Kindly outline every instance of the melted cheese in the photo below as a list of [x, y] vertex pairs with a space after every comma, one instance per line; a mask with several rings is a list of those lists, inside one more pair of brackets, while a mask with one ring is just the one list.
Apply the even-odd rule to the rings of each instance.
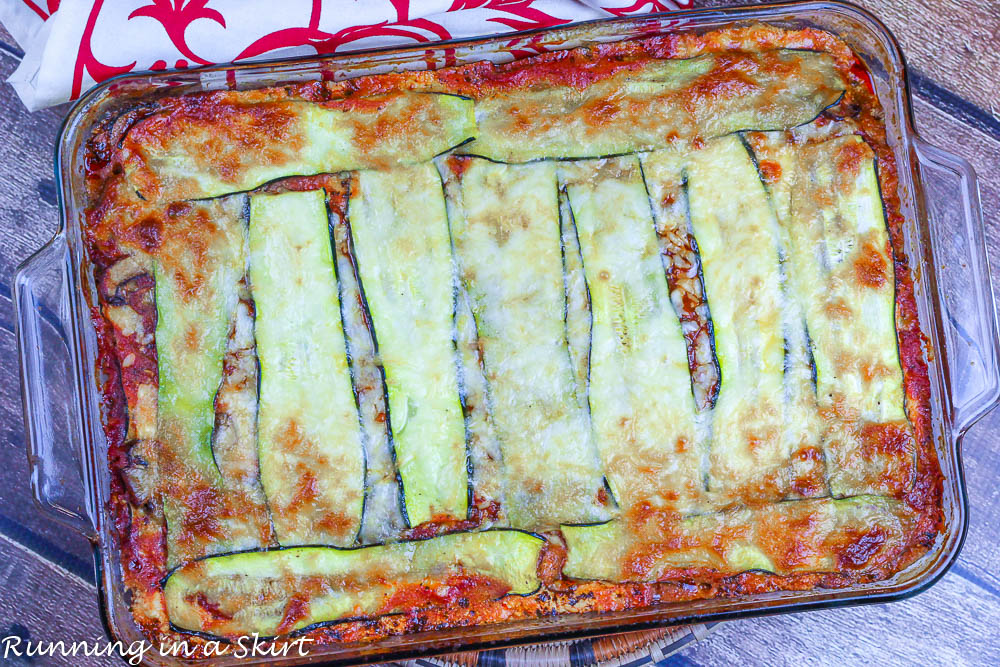
[[263, 507], [266, 502], [260, 485], [257, 446], [257, 393], [258, 371], [249, 290], [241, 283], [239, 293], [240, 300], [235, 308], [223, 363], [225, 372], [215, 397], [215, 425], [212, 440], [212, 451], [219, 470], [227, 483], [234, 486], [244, 486], [253, 498], [256, 505]]
[[[807, 123], [840, 98], [846, 87], [831, 56], [823, 53], [781, 50], [762, 53], [730, 53], [723, 56], [706, 55], [682, 60], [653, 60], [587, 86], [565, 85], [525, 88], [476, 100], [477, 138], [458, 151], [513, 163], [543, 158], [592, 157], [661, 148], [681, 139], [708, 138], [748, 129], [779, 129]], [[788, 78], [788, 71], [795, 69], [796, 76]]]
[[365, 311], [357, 278], [346, 219], [347, 209], [346, 193], [350, 190], [351, 179], [345, 179], [332, 188], [328, 185], [328, 191], [336, 196], [328, 204], [331, 220], [331, 230], [337, 267], [337, 277], [349, 366], [354, 380], [362, 429], [362, 439], [365, 450], [365, 500], [359, 544], [375, 544], [399, 539], [406, 528], [403, 513], [403, 500], [386, 417], [386, 395], [384, 381], [368, 323], [370, 315]]
[[[791, 218], [792, 187], [798, 165], [794, 150], [783, 132], [754, 134], [748, 137], [747, 145], [753, 154], [772, 209], [778, 221], [777, 239], [781, 260], [783, 299], [783, 324], [785, 339], [785, 392], [786, 402], [784, 436], [791, 459], [789, 474], [789, 497], [814, 497], [829, 494], [824, 449], [822, 445], [824, 426], [820, 416], [816, 393], [813, 345], [805, 312], [803, 295], [812, 293], [813, 288], [801, 282], [806, 278], [793, 268], [793, 236], [801, 233]], [[809, 134], [810, 125], [799, 128], [800, 134]]]
[[461, 274], [471, 297], [483, 358], [492, 415], [501, 446], [505, 479], [505, 498], [508, 517], [512, 526], [534, 529], [568, 523], [607, 520], [610, 510], [603, 501], [603, 476], [587, 413], [577, 400], [564, 323], [565, 297], [561, 268], [556, 169], [552, 163], [514, 166], [467, 158], [460, 179], [452, 181], [449, 196], [461, 198], [452, 206], [450, 224]]
[[747, 153], [737, 137], [733, 136], [710, 142], [705, 149], [693, 152], [686, 162], [688, 201], [693, 234], [701, 256], [706, 294], [714, 325], [716, 351], [721, 373], [721, 389], [713, 410], [709, 486], [713, 492], [742, 501], [778, 500], [786, 495], [787, 483], [784, 467], [791, 455], [782, 437], [784, 418], [784, 339], [782, 327], [782, 294], [775, 231], [777, 225], [763, 189]]
[[861, 570], [897, 556], [904, 543], [904, 536], [915, 526], [916, 514], [900, 501], [871, 496], [861, 496], [844, 500], [818, 499], [782, 502], [683, 518], [655, 513], [638, 525], [613, 522], [597, 527], [564, 527], [563, 531], [568, 547], [568, 558], [563, 571], [569, 577], [585, 579], [595, 578], [613, 581], [661, 581], [683, 576], [687, 570], [706, 568], [724, 574], [758, 570], [784, 575], [811, 572]]
[[902, 373], [898, 356], [894, 314], [895, 302], [894, 267], [882, 206], [873, 154], [861, 138], [852, 135], [805, 147], [796, 152], [796, 169], [788, 171], [793, 182], [786, 226], [791, 228], [791, 258], [812, 341], [816, 367], [817, 396], [827, 428], [824, 438], [830, 487], [837, 496], [871, 493], [893, 494], [910, 487], [915, 471], [915, 441], [906, 415]]
[[597, 444], [614, 494], [623, 510], [645, 503], [689, 513], [700, 506], [704, 496], [702, 444], [695, 427], [695, 410], [683, 336], [669, 297], [665, 273], [660, 260], [651, 211], [638, 160], [634, 157], [567, 163], [560, 167], [560, 181], [565, 185], [582, 252], [584, 270], [592, 302], [593, 324], [589, 376], [589, 402]]
[[485, 532], [452, 534], [426, 540], [344, 550], [321, 547], [294, 548], [267, 552], [245, 553], [199, 561], [172, 573], [165, 586], [166, 603], [172, 622], [180, 628], [224, 636], [257, 634], [272, 636], [347, 617], [372, 616], [452, 603], [472, 584], [482, 586], [489, 597], [499, 597], [508, 593], [528, 595], [539, 587], [536, 565], [545, 540], [521, 531], [499, 530]]
[[460, 378], [466, 412], [467, 446], [471, 471], [472, 499], [475, 508], [483, 511], [485, 524], [507, 525], [506, 506], [504, 499], [504, 474], [503, 455], [489, 409], [488, 387], [479, 346], [475, 320], [465, 285], [459, 284], [456, 291], [456, 349], [459, 356]]
[[[684, 169], [684, 151], [673, 150], [646, 153], [639, 156], [654, 218], [660, 252], [671, 290], [671, 299], [681, 321], [681, 325], [688, 347], [689, 366], [696, 406], [700, 412], [709, 410], [718, 396], [719, 372], [713, 349], [714, 336], [710, 311], [705, 299], [700, 258], [695, 251], [690, 228]], [[707, 441], [709, 433], [702, 437]]]
[[358, 415], [347, 360], [324, 194], [320, 191], [255, 196], [251, 197], [249, 274], [257, 309], [256, 334], [260, 364], [259, 446], [261, 479], [271, 510], [278, 542], [283, 545], [326, 543], [343, 547], [354, 543], [361, 524], [364, 496], [365, 462]]
[[166, 519], [168, 563], [173, 565], [209, 554], [265, 546], [270, 542], [270, 522], [257, 481], [246, 479], [229, 457], [216, 458], [211, 441], [216, 421], [215, 398], [223, 380], [223, 363], [232, 320], [236, 312], [245, 262], [245, 234], [242, 213], [245, 198], [239, 197], [186, 207], [172, 217], [165, 229], [155, 266], [157, 318], [156, 333], [158, 372], [155, 466]]
[[297, 101], [278, 101], [241, 105], [226, 105], [215, 114], [204, 114], [204, 110], [187, 106], [161, 111], [135, 124], [123, 141], [123, 160], [129, 182], [148, 199], [172, 200], [209, 197], [250, 189], [281, 177], [368, 168], [382, 168], [424, 161], [463, 142], [476, 133], [471, 100], [446, 94], [399, 93], [375, 98], [341, 100], [320, 104]]
[[465, 519], [467, 511], [467, 490], [465, 431], [453, 339], [455, 302], [450, 238], [440, 178], [432, 163], [387, 172], [361, 171], [348, 210], [361, 286], [367, 299], [389, 396], [389, 412], [396, 462], [401, 476], [409, 522], [414, 527], [435, 517]]
[[560, 233], [562, 249], [563, 278], [566, 302], [565, 319], [566, 334], [571, 363], [574, 372], [575, 392], [579, 403], [589, 410], [589, 391], [591, 364], [591, 353], [593, 322], [590, 294], [583, 265], [583, 260], [577, 230], [565, 188], [561, 186], [559, 200]]

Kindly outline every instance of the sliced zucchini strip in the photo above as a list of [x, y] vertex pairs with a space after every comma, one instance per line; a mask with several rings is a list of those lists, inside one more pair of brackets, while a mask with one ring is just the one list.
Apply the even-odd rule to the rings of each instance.
[[707, 55], [683, 60], [657, 60], [638, 67], [630, 67], [604, 80], [582, 87], [571, 85], [525, 88], [476, 100], [477, 138], [459, 151], [508, 162], [523, 162], [543, 158], [595, 157], [660, 148], [679, 140], [720, 136], [740, 130], [779, 130], [806, 123], [838, 100], [846, 87], [832, 57], [826, 53], [786, 50], [758, 53], [735, 53], [724, 56]]
[[215, 458], [211, 441], [216, 420], [215, 398], [223, 378], [223, 362], [244, 274], [246, 233], [242, 213], [246, 197], [237, 197], [174, 208], [164, 225], [162, 241], [154, 264], [157, 319], [155, 334], [158, 368], [156, 464], [167, 526], [167, 550], [169, 566], [212, 553], [265, 546], [269, 540], [269, 517], [257, 484], [239, 474], [229, 457]]
[[[671, 293], [671, 299], [679, 318], [687, 346], [688, 362], [695, 403], [700, 413], [709, 411], [717, 399], [719, 387], [719, 371], [714, 351], [714, 335], [710, 310], [705, 299], [703, 270], [691, 234], [687, 198], [684, 164], [685, 154], [674, 150], [662, 150], [639, 155], [653, 215], [662, 261]], [[707, 449], [705, 470], [707, 473]]]
[[282, 177], [371, 168], [386, 168], [425, 161], [473, 137], [476, 130], [472, 100], [448, 94], [404, 92], [377, 97], [338, 100], [330, 102], [274, 101], [251, 104], [222, 104], [226, 122], [218, 122], [218, 114], [206, 114], [201, 106], [181, 106], [161, 111], [138, 122], [125, 136], [122, 152], [127, 179], [147, 199], [172, 200], [211, 197], [250, 189]]
[[263, 507], [266, 503], [260, 483], [257, 447], [257, 393], [258, 371], [254, 333], [254, 321], [253, 306], [248, 287], [242, 281], [239, 286], [239, 302], [235, 308], [223, 363], [226, 370], [215, 397], [215, 423], [212, 439], [213, 456], [226, 483], [235, 486], [245, 486], [248, 493], [255, 497], [255, 503]]
[[712, 414], [712, 436], [709, 475], [709, 489], [725, 499], [747, 502], [775, 501], [784, 498], [788, 492], [787, 465], [790, 453], [784, 438], [784, 350], [782, 289], [776, 233], [777, 223], [750, 155], [736, 135], [711, 141], [704, 149], [694, 152], [687, 161], [687, 190], [691, 224], [703, 267], [706, 295], [712, 315], [721, 382], [720, 392]]
[[536, 567], [545, 541], [533, 534], [510, 530], [494, 530], [475, 533], [455, 533], [426, 540], [352, 549], [304, 547], [219, 556], [191, 563], [171, 573], [163, 586], [170, 623], [179, 629], [227, 637], [256, 633], [270, 637], [348, 618], [370, 617], [422, 608], [455, 604], [474, 595], [491, 600], [507, 594], [530, 595], [540, 586]]
[[388, 417], [410, 525], [416, 526], [436, 517], [466, 519], [468, 484], [464, 418], [460, 399], [454, 332], [455, 295], [451, 245], [440, 176], [432, 163], [386, 171], [363, 171], [358, 174], [357, 187], [352, 190], [348, 214], [361, 289], [370, 311], [378, 355], [384, 368], [389, 400]]
[[644, 503], [685, 513], [694, 511], [704, 500], [701, 442], [695, 427], [695, 407], [683, 335], [671, 303], [640, 165], [635, 156], [564, 163], [559, 170], [560, 183], [565, 187], [582, 254], [584, 271], [592, 303], [593, 327], [589, 374], [589, 403], [598, 446], [612, 490], [623, 510]]
[[476, 511], [480, 514], [481, 526], [494, 525], [507, 525], [504, 497], [505, 483], [502, 451], [492, 419], [487, 385], [477, 331], [468, 293], [463, 284], [457, 284], [456, 289], [456, 346], [459, 356], [460, 383], [462, 392], [472, 490], [470, 513]]
[[906, 413], [904, 388], [896, 335], [894, 264], [883, 210], [874, 156], [869, 146], [858, 136], [851, 135], [804, 147], [798, 151], [799, 177], [791, 189], [790, 212], [783, 224], [792, 228], [791, 262], [813, 346], [816, 369], [816, 390], [822, 416], [828, 425], [825, 446], [829, 483], [834, 496], [845, 496], [865, 493], [894, 494], [910, 488], [915, 472], [915, 439]]
[[365, 461], [358, 413], [347, 359], [324, 191], [251, 196], [249, 274], [257, 311], [255, 330], [261, 372], [259, 411], [259, 450], [261, 481], [272, 512], [278, 542], [283, 546], [321, 542], [346, 547], [354, 543], [361, 524], [364, 499]]
[[457, 168], [448, 172], [449, 221], [460, 272], [470, 296], [481, 347], [493, 419], [503, 454], [507, 515], [512, 526], [539, 529], [567, 523], [602, 521], [611, 516], [602, 470], [586, 410], [577, 399], [564, 322], [565, 298], [561, 261], [556, 172], [555, 164], [509, 165], [478, 159], [454, 158]]
[[569, 578], [615, 581], [651, 582], [675, 578], [685, 570], [706, 568], [728, 576], [753, 569], [783, 575], [811, 572], [877, 571], [881, 565], [898, 557], [917, 518], [913, 511], [900, 501], [874, 496], [861, 496], [844, 499], [814, 499], [782, 502], [689, 517], [651, 515], [633, 526], [616, 520], [600, 526], [562, 528], [569, 552], [562, 572]]
[[561, 186], [559, 196], [560, 233], [562, 248], [563, 278], [566, 303], [564, 318], [567, 341], [574, 377], [578, 402], [589, 411], [589, 398], [590, 367], [593, 323], [590, 294], [584, 270], [579, 238], [565, 188]]
[[781, 260], [783, 303], [783, 325], [785, 340], [784, 383], [785, 388], [784, 437], [790, 455], [788, 496], [792, 498], [815, 497], [829, 495], [822, 438], [825, 426], [820, 416], [816, 395], [815, 372], [811, 338], [804, 308], [804, 297], [812, 288], [802, 283], [802, 275], [792, 269], [791, 253], [793, 235], [801, 233], [799, 227], [790, 220], [791, 195], [798, 163], [794, 150], [787, 142], [785, 132], [751, 133], [744, 140], [758, 169], [758, 173], [778, 222], [777, 237]]
[[362, 525], [358, 540], [360, 544], [376, 544], [398, 540], [407, 528], [404, 517], [404, 501], [387, 422], [387, 393], [385, 389], [384, 370], [379, 364], [370, 325], [371, 318], [361, 294], [347, 220], [349, 194], [357, 177], [356, 171], [341, 178], [339, 183], [330, 182], [325, 185], [331, 225], [331, 235], [337, 267], [338, 292], [346, 342], [348, 364], [354, 385], [362, 428], [362, 441], [365, 448], [365, 495]]

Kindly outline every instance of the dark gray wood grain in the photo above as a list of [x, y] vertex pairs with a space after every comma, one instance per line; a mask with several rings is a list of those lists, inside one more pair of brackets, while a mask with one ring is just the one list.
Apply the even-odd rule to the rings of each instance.
[[[33, 113], [27, 112], [9, 86], [4, 84], [2, 102], [0, 106], [0, 128], [3, 128], [4, 141], [0, 142], [0, 269], [0, 284], [9, 288], [15, 267], [54, 234], [58, 226], [53, 169], [53, 152], [57, 133], [64, 113], [64, 109], [48, 109]], [[15, 60], [6, 54], [0, 54], [0, 77], [6, 79], [16, 66]], [[10, 320], [0, 313], [0, 321]]]
[[[15, 266], [54, 234], [57, 226], [52, 169], [52, 148], [64, 108], [27, 114], [8, 85], [0, 88], [0, 506], [0, 636], [25, 633], [33, 639], [103, 639], [94, 588], [89, 582], [90, 553], [86, 541], [38, 514], [28, 492], [10, 290]], [[965, 441], [964, 456], [971, 509], [968, 540], [956, 566], [931, 590], [904, 602], [723, 623], [706, 639], [667, 661], [703, 664], [757, 663], [779, 665], [953, 664], [1000, 665], [1000, 412], [975, 425]], [[969, 110], [981, 120], [993, 114], [989, 106], [998, 99], [996, 40], [1000, 30], [1000, 8], [995, 2], [975, 3], [964, 0], [919, 0], [906, 4], [885, 0], [861, 0], [889, 23], [927, 84], [916, 92], [917, 125], [925, 138], [971, 160], [980, 175], [990, 257], [1000, 265], [1000, 142], [989, 126], [969, 122]], [[74, 661], [37, 661], [33, 664], [114, 664], [110, 661], [81, 658]], [[7, 77], [17, 63], [0, 53], [0, 76]], [[994, 271], [994, 291], [1000, 290], [1000, 279]], [[696, 4], [734, 4], [731, 0]], [[941, 98], [940, 91], [958, 98]]]
[[917, 71], [939, 83], [990, 113], [1000, 122], [1000, 104], [997, 73], [1000, 69], [1000, 51], [997, 46], [1000, 35], [1000, 4], [994, 1], [972, 2], [965, 0], [909, 0], [902, 2], [891, 0], [860, 0], [858, 4], [872, 11], [891, 29], [901, 43], [909, 62]]
[[[123, 665], [120, 657], [106, 657], [61, 655], [57, 646], [55, 655], [29, 657], [26, 653], [27, 643], [62, 641], [68, 646], [77, 641], [98, 642], [103, 646], [106, 642], [95, 602], [96, 588], [69, 572], [39, 557], [30, 550], [0, 534], [0, 657], [0, 664], [13, 666], [26, 665]], [[5, 646], [3, 637], [19, 637], [22, 641], [18, 647], [12, 639]], [[16, 653], [17, 649], [23, 653], [19, 657]]]
[[1000, 660], [1000, 647], [997, 642], [995, 609], [991, 617], [990, 606], [982, 602], [983, 591], [963, 578], [949, 575], [930, 591], [912, 600], [886, 605], [874, 605], [741, 621], [728, 622], [717, 628], [707, 639], [667, 662], [705, 664], [828, 665], [996, 665]]

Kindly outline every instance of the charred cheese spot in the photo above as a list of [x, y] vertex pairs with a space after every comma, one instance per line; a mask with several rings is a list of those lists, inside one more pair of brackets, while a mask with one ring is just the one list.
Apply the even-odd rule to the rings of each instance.
[[863, 286], [874, 289], [878, 289], [884, 286], [888, 280], [886, 259], [883, 253], [876, 245], [869, 241], [860, 248], [854, 263], [855, 274], [858, 282]]
[[844, 534], [845, 541], [836, 544], [838, 569], [845, 570], [858, 570], [866, 567], [869, 563], [882, 549], [886, 542], [888, 536], [885, 530], [879, 526], [875, 526], [865, 531], [849, 530]]
[[844, 299], [833, 299], [824, 304], [824, 309], [826, 313], [831, 319], [850, 320], [853, 316], [853, 312], [849, 304]]
[[277, 628], [276, 634], [281, 635], [286, 634], [294, 629], [297, 623], [308, 615], [309, 607], [309, 599], [304, 595], [294, 595], [287, 601], [281, 621]]
[[879, 455], [902, 458], [911, 456], [914, 448], [913, 436], [908, 424], [896, 423], [869, 423], [863, 425], [860, 430], [860, 435], [863, 455], [869, 458], [873, 458]]
[[796, 451], [793, 456], [791, 488], [794, 493], [803, 498], [817, 497], [826, 493], [825, 464], [822, 450], [817, 447], [809, 446]]
[[619, 105], [613, 101], [606, 99], [598, 99], [583, 108], [585, 122], [597, 131], [603, 126], [613, 121], [620, 111]]
[[319, 516], [315, 524], [316, 528], [328, 534], [335, 535], [343, 535], [348, 534], [356, 528], [356, 518], [340, 512], [332, 511], [328, 511]]
[[163, 224], [161, 219], [157, 216], [148, 216], [143, 218], [128, 229], [126, 239], [137, 247], [148, 253], [156, 252], [159, 248], [162, 242], [162, 236]]
[[837, 170], [844, 179], [845, 187], [859, 173], [864, 162], [872, 158], [872, 153], [870, 148], [864, 142], [846, 142], [839, 149], [835, 156], [836, 166]]
[[186, 495], [181, 498], [186, 510], [182, 518], [182, 533], [179, 539], [183, 542], [188, 541], [197, 543], [207, 538], [212, 539], [219, 539], [225, 537], [223, 533], [220, 518], [230, 513], [224, 498], [216, 489], [209, 487], [197, 487], [186, 491]]
[[211, 626], [213, 621], [228, 620], [232, 620], [232, 615], [223, 611], [218, 603], [212, 602], [203, 592], [199, 592], [193, 595], [186, 596], [185, 601], [192, 605], [196, 605], [205, 612], [208, 618], [206, 625]]
[[782, 168], [780, 162], [773, 160], [761, 160], [759, 163], [759, 168], [764, 181], [769, 184], [774, 184], [781, 178], [782, 172]]
[[754, 56], [746, 55], [726, 55], [717, 57], [715, 67], [708, 73], [699, 77], [687, 90], [681, 92], [680, 96], [686, 109], [693, 114], [709, 100], [728, 99], [752, 95], [762, 88], [751, 77], [758, 69], [758, 64]]
[[279, 508], [281, 511], [289, 513], [298, 513], [313, 506], [320, 494], [318, 483], [315, 475], [307, 469], [301, 467], [296, 471], [298, 474], [294, 494], [284, 506]]

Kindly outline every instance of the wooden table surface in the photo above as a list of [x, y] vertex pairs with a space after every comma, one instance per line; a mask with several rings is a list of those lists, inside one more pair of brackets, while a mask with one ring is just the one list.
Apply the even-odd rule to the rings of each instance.
[[[56, 232], [57, 216], [51, 154], [64, 107], [28, 114], [7, 84], [0, 87], [0, 638], [14, 634], [31, 640], [103, 641], [90, 547], [86, 540], [41, 515], [30, 499], [15, 344], [11, 287], [16, 266]], [[964, 455], [972, 522], [961, 558], [948, 574], [930, 590], [908, 601], [723, 623], [705, 640], [668, 659], [668, 663], [721, 664], [727, 663], [806, 664], [1000, 664], [1000, 410], [976, 424], [965, 439]], [[926, 139], [970, 159], [980, 176], [989, 250], [994, 265], [1000, 265], [1000, 53], [1000, 4], [995, 0], [862, 0], [898, 35], [911, 66], [918, 129]], [[22, 55], [8, 35], [0, 29], [0, 77], [7, 78]], [[0, 644], [0, 664], [122, 664], [116, 660], [28, 658], [3, 660]], [[1000, 271], [994, 271], [994, 291], [1000, 284]], [[697, 5], [734, 3], [696, 1]]]

